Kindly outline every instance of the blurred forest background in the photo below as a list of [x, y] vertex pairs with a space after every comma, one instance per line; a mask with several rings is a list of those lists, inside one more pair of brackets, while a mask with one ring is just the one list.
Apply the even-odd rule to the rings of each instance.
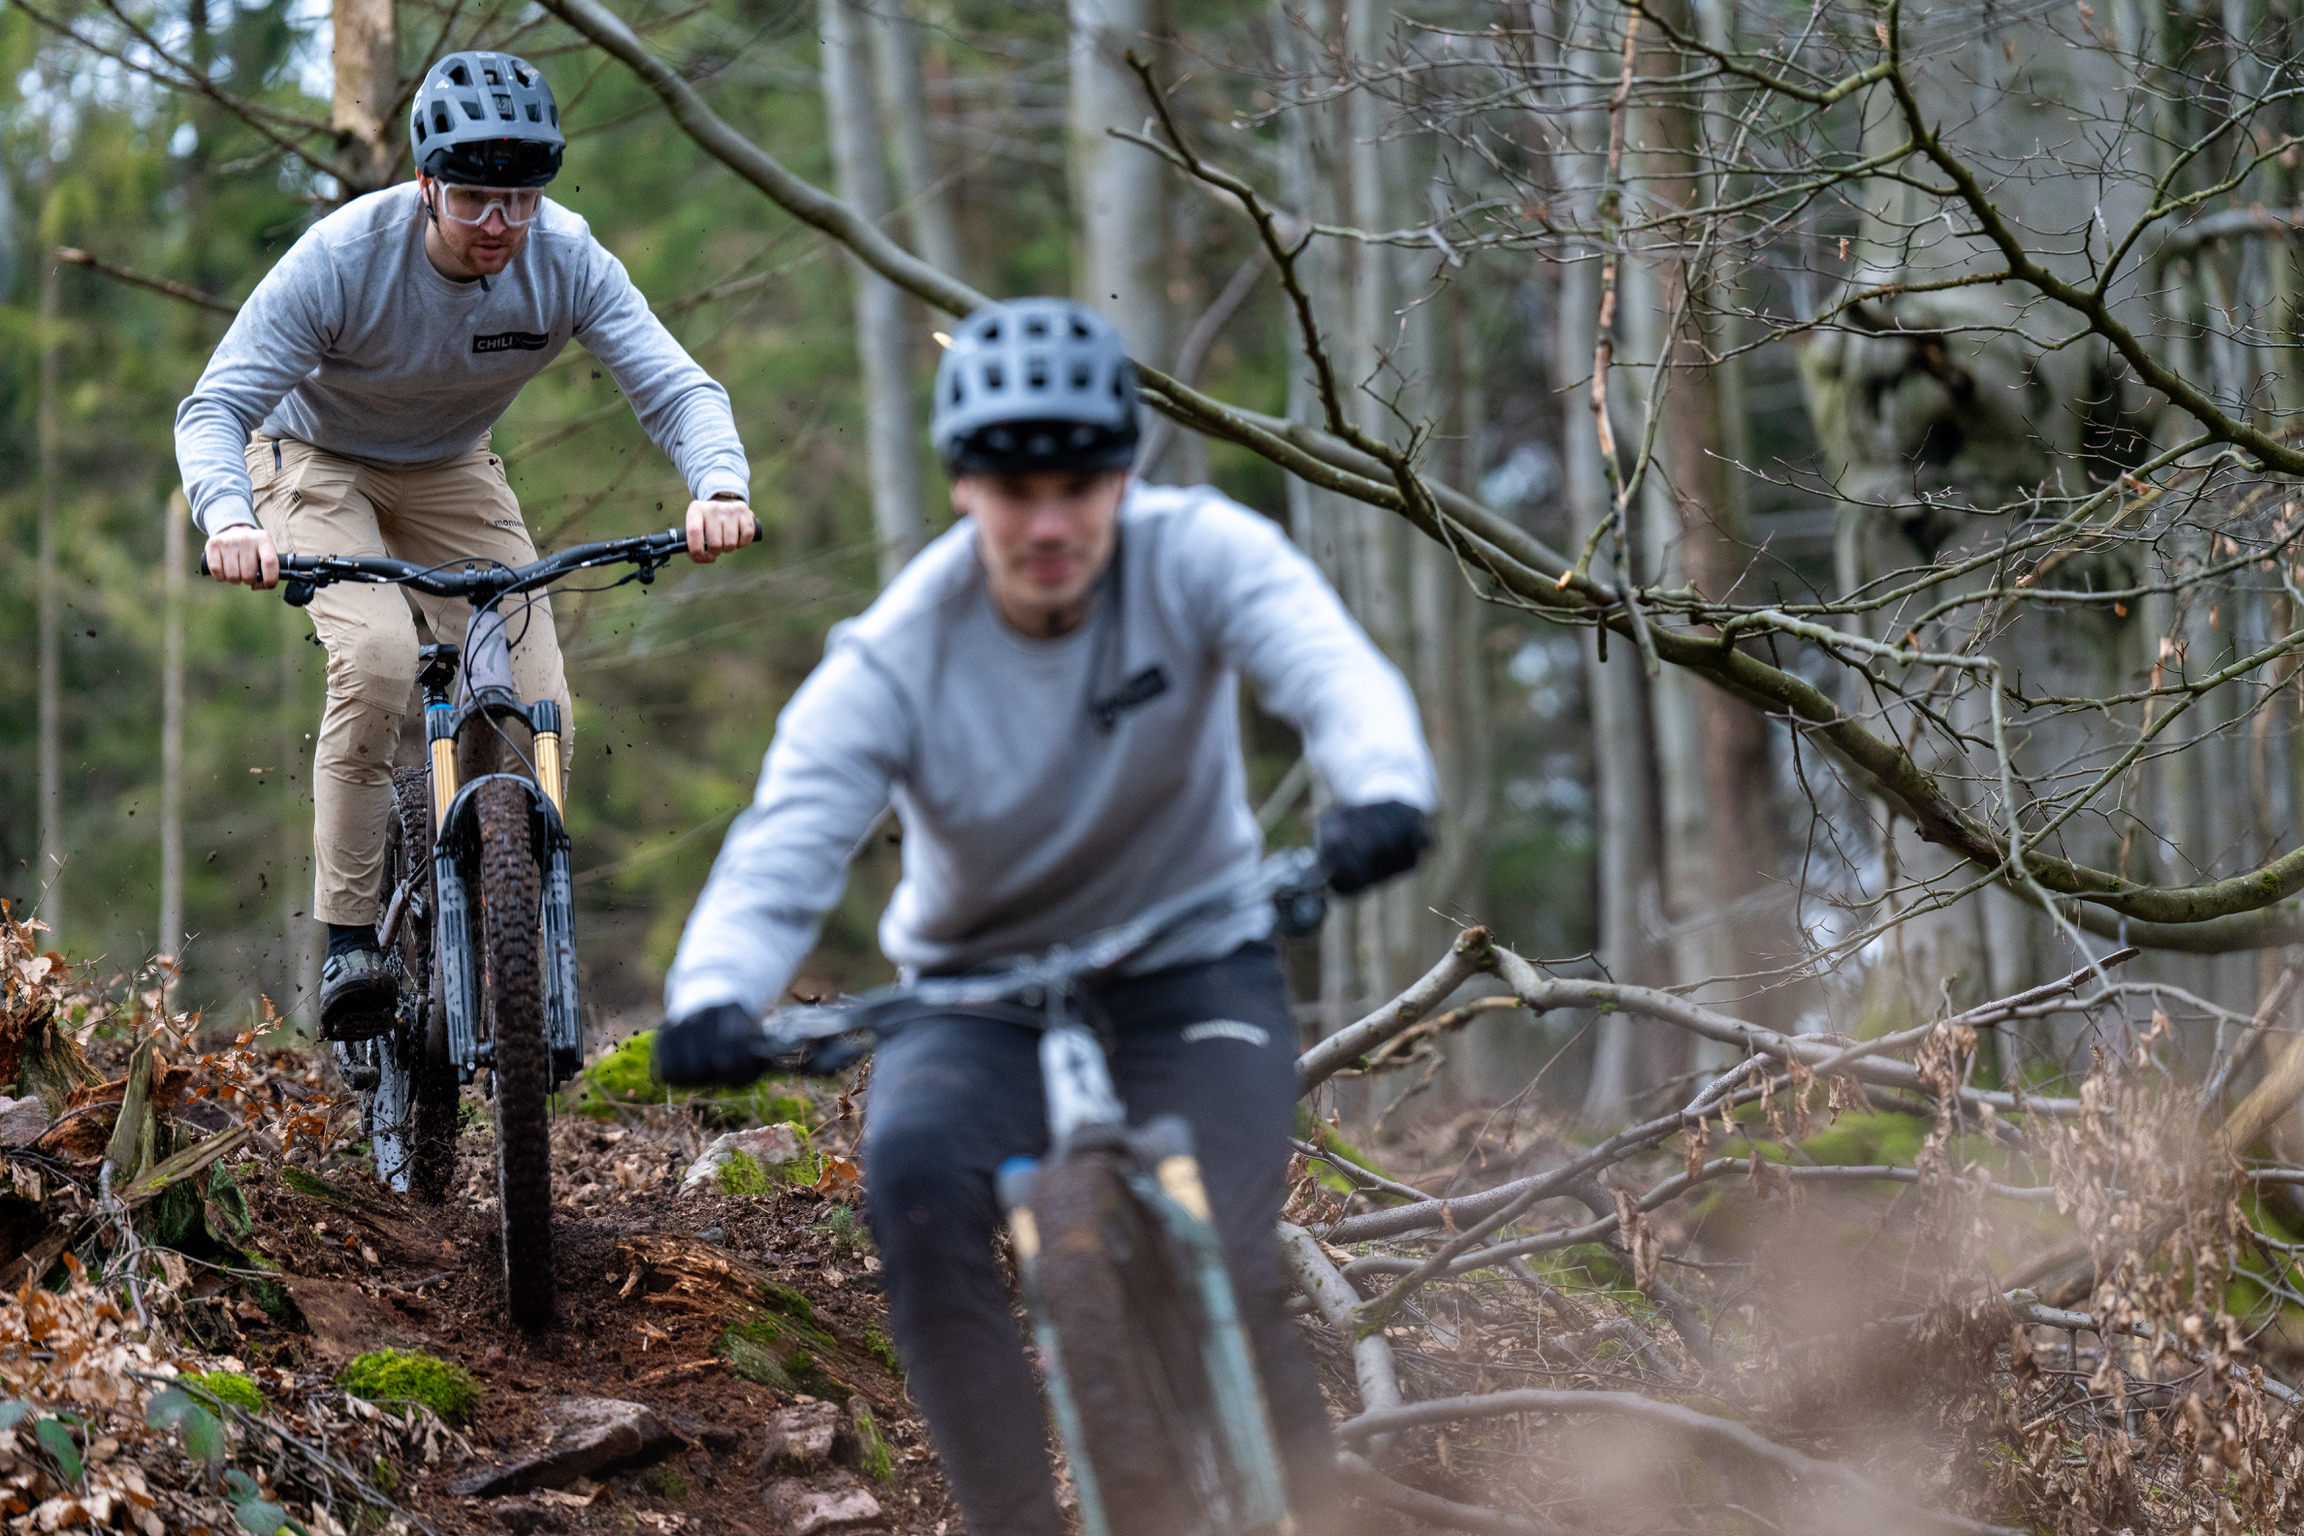
[[[2072, 1022], [2001, 1031], [1981, 1070], [2004, 1083], [2082, 1071], [2106, 1008], [2125, 1030], [2173, 1008], [2188, 1072], [2250, 1049], [2294, 1002], [2304, 755], [2297, 750], [2296, 375], [2297, 21], [2273, 2], [1948, 7], [1726, 0], [1383, 6], [1371, 0], [1075, 0], [1066, 8], [929, 0], [739, 0], [603, 10], [584, 0], [11, 0], [1, 12], [0, 445], [0, 893], [117, 972], [180, 952], [184, 1001], [236, 1021], [269, 997], [293, 1014], [315, 978], [306, 775], [322, 670], [305, 621], [274, 598], [188, 580], [169, 423], [235, 304], [315, 217], [406, 174], [405, 94], [425, 62], [452, 45], [515, 48], [548, 71], [572, 131], [557, 197], [584, 216], [737, 403], [768, 547], [561, 607], [579, 714], [572, 803], [588, 1005], [610, 1037], [646, 1021], [688, 905], [822, 636], [950, 515], [923, 433], [938, 314], [959, 293], [1071, 292], [1108, 311], [1151, 367], [1147, 478], [1213, 484], [1289, 529], [1416, 686], [1445, 783], [1437, 852], [1414, 881], [1350, 905], [1295, 957], [1309, 1032], [1332, 1031], [1412, 980], [1464, 920], [1568, 975], [1659, 985], [1790, 1032], [1869, 1035], [2018, 990], [2133, 941], [2152, 953]], [[601, 372], [572, 350], [507, 415], [496, 436], [541, 547], [663, 526], [683, 494]], [[1618, 1013], [1566, 1010], [1477, 1030], [1439, 1079], [1479, 1098], [1505, 1065], [1602, 1119], [1726, 1055]], [[871, 925], [896, 869], [884, 840], [864, 860], [803, 984], [856, 985], [881, 975]], [[666, 104], [719, 119], [865, 221], [838, 237], [678, 125]], [[1275, 838], [1300, 840], [1322, 800], [1285, 729], [1251, 711], [1253, 781]], [[944, 276], [907, 275], [855, 231], [877, 229]]]
[[[183, 997], [221, 1018], [243, 1019], [260, 992], [288, 1011], [314, 977], [307, 776], [323, 671], [306, 619], [270, 596], [193, 581], [171, 598], [162, 573], [174, 468], [170, 422], [229, 316], [55, 258], [61, 246], [233, 302], [344, 189], [211, 101], [167, 89], [12, 9], [0, 12], [4, 371], [0, 376], [0, 521], [7, 552], [0, 590], [0, 892], [49, 921], [59, 948], [129, 970], [161, 946], [164, 674], [169, 603], [183, 610]], [[638, 83], [519, 7], [399, 6], [401, 66], [411, 78], [442, 36], [520, 49], [547, 70], [572, 128], [565, 170], [550, 194], [587, 218], [690, 349], [731, 391], [752, 458], [767, 549], [561, 606], [579, 713], [572, 807], [589, 1003], [607, 1017], [644, 1014], [729, 817], [748, 794], [781, 703], [817, 658], [826, 628], [869, 602], [880, 574], [854, 281], [834, 242], [777, 212], [694, 147]], [[1080, 292], [1081, 160], [1148, 154], [1071, 123], [1066, 18], [1049, 7], [936, 3], [912, 17], [894, 80], [866, 77], [873, 152], [966, 277], [994, 293]], [[1412, 671], [1415, 643], [1447, 648], [1419, 673], [1428, 714], [1466, 736], [1459, 816], [1434, 899], [1492, 922], [1534, 953], [1572, 954], [1591, 945], [1589, 778], [1574, 638], [1451, 592], [1410, 632], [1395, 598], [1381, 635]], [[1286, 410], [1292, 350], [1285, 312], [1232, 292], [1261, 268], [1249, 230], [1178, 177], [1134, 176], [1162, 245], [1113, 312], [1167, 355], [1193, 341], [1202, 385], [1266, 410]], [[1501, 268], [1446, 291], [1450, 466], [1538, 522], [1558, 516], [1547, 291]], [[686, 495], [592, 361], [575, 348], [500, 425], [495, 437], [542, 548], [664, 526]], [[669, 16], [653, 37], [735, 122], [820, 185], [835, 184], [818, 7], [770, 0]], [[309, 0], [192, 3], [146, 18], [183, 59], [205, 48], [220, 85], [305, 119], [330, 117], [332, 15]], [[1271, 106], [1286, 28], [1275, 13], [1211, 2], [1163, 16], [1194, 117], [1219, 126]], [[1284, 523], [1292, 513], [1282, 473], [1243, 450], [1161, 430], [1151, 479], [1210, 483]], [[948, 525], [942, 475], [922, 441], [936, 321], [906, 300], [896, 318], [903, 387], [913, 399], [912, 490], [930, 529]], [[872, 925], [894, 872], [888, 854], [864, 863], [810, 976], [851, 983], [879, 974]], [[43, 865], [39, 586], [49, 558], [62, 596], [56, 667], [61, 803], [47, 809], [63, 866]], [[1284, 727], [1254, 726], [1256, 788], [1274, 789], [1296, 757]], [[72, 8], [45, 12], [92, 39], [119, 34], [110, 13]], [[1801, 430], [1788, 374], [1775, 383], [1775, 418]], [[894, 158], [908, 118], [927, 170]], [[1239, 135], [1255, 153], [1277, 154], [1270, 124]]]

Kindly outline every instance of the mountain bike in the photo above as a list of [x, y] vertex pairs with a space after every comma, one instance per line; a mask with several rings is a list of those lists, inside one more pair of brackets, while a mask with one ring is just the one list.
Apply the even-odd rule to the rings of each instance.
[[813, 1041], [815, 1070], [839, 1065], [918, 1018], [968, 1012], [1038, 1029], [1051, 1149], [1043, 1159], [1014, 1158], [1000, 1169], [999, 1185], [1053, 1410], [1079, 1498], [1084, 1536], [1274, 1536], [1292, 1528], [1273, 1433], [1185, 1121], [1168, 1115], [1131, 1128], [1113, 1086], [1087, 989], [1155, 944], [1270, 900], [1278, 906], [1282, 932], [1314, 931], [1325, 909], [1325, 877], [1310, 850], [1271, 855], [1251, 874], [1198, 886], [1080, 944], [966, 975], [919, 979], [825, 1005], [780, 1011], [762, 1025], [782, 1049]]
[[399, 585], [472, 605], [463, 645], [426, 645], [418, 660], [427, 753], [423, 766], [395, 769], [377, 938], [400, 985], [396, 1009], [362, 1036], [329, 1041], [342, 1080], [357, 1093], [378, 1176], [391, 1187], [435, 1204], [445, 1199], [452, 1179], [461, 1090], [486, 1068], [497, 1133], [497, 1182], [507, 1306], [515, 1325], [534, 1331], [550, 1322], [555, 1298], [549, 1132], [549, 1096], [581, 1068], [582, 1049], [570, 855], [563, 805], [562, 723], [554, 700], [522, 701], [513, 686], [510, 650], [527, 606], [506, 604], [580, 571], [629, 563], [622, 580], [652, 584], [658, 570], [688, 549], [683, 531], [582, 544], [517, 568], [494, 562], [431, 566], [382, 557], [282, 555], [282, 593], [290, 606], [308, 606], [319, 588], [339, 581]]

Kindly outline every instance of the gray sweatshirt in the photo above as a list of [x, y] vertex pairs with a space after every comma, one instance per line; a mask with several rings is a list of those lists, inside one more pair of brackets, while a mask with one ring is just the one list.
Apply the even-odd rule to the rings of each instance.
[[391, 464], [418, 464], [453, 457], [474, 448], [525, 385], [575, 338], [606, 365], [654, 442], [671, 457], [696, 498], [748, 491], [749, 471], [725, 390], [699, 367], [656, 319], [618, 260], [593, 239], [583, 218], [546, 199], [519, 255], [484, 285], [444, 277], [425, 256], [419, 188], [411, 182], [353, 200], [309, 229], [259, 284], [239, 312], [176, 418], [177, 457], [193, 517], [207, 533], [255, 521], [244, 450], [252, 430], [299, 440], [334, 453]]
[[[844, 887], [847, 862], [891, 803], [902, 824], [902, 878], [880, 924], [882, 951], [906, 971], [942, 972], [1079, 939], [1205, 880], [1253, 868], [1263, 841], [1248, 802], [1239, 734], [1238, 679], [1249, 679], [1263, 708], [1294, 725], [1338, 801], [1434, 804], [1434, 772], [1410, 689], [1347, 614], [1318, 572], [1272, 523], [1210, 491], [1132, 484], [1122, 507], [1116, 577], [1108, 573], [1086, 624], [1061, 639], [1027, 639], [1008, 626], [991, 603], [972, 525], [964, 521], [930, 544], [863, 615], [832, 630], [824, 658], [781, 714], [752, 804], [733, 825], [683, 935], [665, 992], [671, 1016], [729, 1000], [760, 1013], [787, 987]], [[1268, 907], [1147, 953], [1138, 970], [1216, 957], [1271, 930]]]

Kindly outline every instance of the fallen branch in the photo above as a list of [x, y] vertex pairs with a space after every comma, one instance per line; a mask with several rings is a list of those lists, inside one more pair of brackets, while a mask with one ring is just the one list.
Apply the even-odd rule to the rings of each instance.
[[[1384, 1411], [1364, 1413], [1337, 1426], [1337, 1439], [1347, 1446], [1357, 1446], [1380, 1434], [1394, 1434], [1424, 1425], [1535, 1412], [1567, 1415], [1616, 1414], [1747, 1456], [1818, 1490], [1834, 1489], [1842, 1499], [1860, 1500], [1880, 1516], [1891, 1511], [1941, 1529], [1976, 1536], [2024, 1536], [2018, 1531], [1923, 1508], [1871, 1482], [1852, 1469], [1776, 1444], [1741, 1423], [1625, 1392], [1542, 1389], [1517, 1389], [1486, 1394], [1429, 1400]], [[1842, 1504], [1835, 1512], [1846, 1529], [1864, 1526], [1859, 1511]]]
[[1337, 1467], [1347, 1487], [1355, 1493], [1431, 1525], [1489, 1536], [1582, 1536], [1571, 1528], [1453, 1501], [1409, 1487], [1379, 1473], [1361, 1456], [1348, 1451], [1338, 1453]]
[[1351, 1346], [1356, 1378], [1364, 1411], [1389, 1410], [1400, 1406], [1401, 1397], [1389, 1342], [1380, 1330], [1364, 1331], [1357, 1326], [1359, 1298], [1311, 1234], [1303, 1228], [1283, 1221], [1279, 1227], [1284, 1262], [1299, 1289], [1310, 1299], [1322, 1317]]
[[1306, 1093], [1372, 1049], [1413, 1027], [1469, 979], [1489, 967], [1490, 937], [1487, 929], [1477, 926], [1464, 930], [1441, 960], [1396, 998], [1316, 1044], [1297, 1060], [1299, 1095]]

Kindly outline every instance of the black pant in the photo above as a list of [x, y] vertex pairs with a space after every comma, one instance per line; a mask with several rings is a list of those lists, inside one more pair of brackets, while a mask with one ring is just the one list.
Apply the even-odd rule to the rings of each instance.
[[[865, 1150], [872, 1227], [883, 1262], [895, 1340], [971, 1536], [1061, 1536], [1041, 1403], [992, 1248], [1000, 1216], [994, 1173], [1007, 1158], [1042, 1154], [1048, 1143], [1036, 1030], [954, 1015], [912, 1022], [880, 1048], [871, 1079]], [[1274, 1226], [1283, 1198], [1296, 1091], [1291, 1002], [1271, 944], [1258, 942], [1220, 959], [1113, 982], [1098, 993], [1118, 1036], [1112, 1075], [1133, 1124], [1170, 1112], [1186, 1118], [1269, 1403], [1299, 1521], [1330, 1499], [1334, 1451], [1316, 1375], [1284, 1311], [1285, 1292]]]

